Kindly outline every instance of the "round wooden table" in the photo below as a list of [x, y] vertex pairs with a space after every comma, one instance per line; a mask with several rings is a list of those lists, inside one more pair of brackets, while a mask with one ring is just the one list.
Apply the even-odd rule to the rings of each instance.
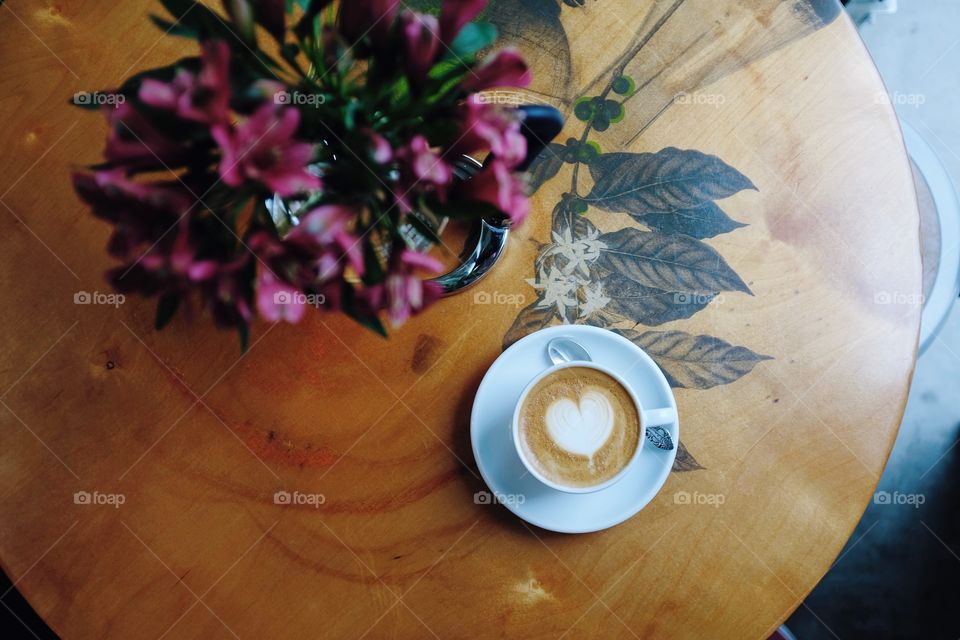
[[[534, 170], [535, 203], [530, 222], [514, 235], [506, 258], [476, 290], [444, 301], [385, 341], [338, 317], [316, 314], [299, 326], [255, 325], [248, 354], [240, 358], [235, 335], [215, 332], [203, 318], [152, 331], [153, 301], [131, 300], [121, 305], [74, 304], [77, 292], [105, 293], [107, 227], [93, 218], [71, 193], [69, 170], [99, 160], [105, 125], [67, 104], [73, 92], [110, 86], [134, 71], [167, 63], [183, 54], [184, 41], [161, 37], [144, 16], [155, 3], [88, 0], [34, 3], [11, 0], [0, 6], [0, 142], [0, 261], [2, 277], [0, 449], [0, 562], [43, 619], [66, 638], [764, 638], [795, 609], [830, 566], [870, 500], [898, 430], [915, 361], [921, 284], [917, 205], [899, 128], [880, 80], [854, 29], [833, 0], [497, 0], [489, 15], [532, 61], [538, 78], [524, 98], [558, 104], [568, 116], [566, 131]], [[567, 536], [529, 527], [500, 506], [476, 503], [482, 485], [469, 445], [469, 412], [478, 382], [505, 345], [539, 327], [580, 321], [619, 330], [649, 351], [676, 387], [684, 440], [676, 468], [657, 498], [629, 522], [596, 534]]]

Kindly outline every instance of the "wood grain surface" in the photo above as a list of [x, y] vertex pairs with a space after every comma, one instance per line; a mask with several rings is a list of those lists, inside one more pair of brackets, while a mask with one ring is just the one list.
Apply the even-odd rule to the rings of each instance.
[[[541, 164], [532, 217], [513, 237], [505, 260], [475, 291], [445, 300], [385, 341], [339, 317], [314, 314], [298, 326], [256, 324], [248, 353], [240, 358], [235, 335], [214, 331], [205, 318], [179, 319], [160, 334], [152, 330], [153, 302], [130, 298], [120, 306], [73, 304], [77, 292], [105, 292], [107, 227], [87, 213], [69, 188], [69, 171], [97, 161], [106, 129], [100, 120], [67, 104], [74, 92], [112, 86], [132, 72], [170, 62], [195, 45], [161, 36], [145, 17], [158, 6], [145, 0], [9, 0], [0, 7], [0, 296], [0, 564], [48, 623], [65, 638], [765, 638], [802, 600], [833, 562], [871, 498], [898, 430], [917, 350], [921, 273], [915, 189], [896, 119], [858, 34], [831, 0], [677, 0], [495, 1], [489, 15], [534, 63], [538, 80], [522, 98], [557, 104], [569, 117], [560, 145], [590, 146], [604, 155]], [[568, 537], [529, 527], [497, 505], [475, 504], [474, 493], [483, 490], [469, 445], [469, 413], [478, 383], [504, 345], [537, 325], [583, 321], [618, 329], [649, 346], [675, 382], [686, 455], [657, 498], [631, 521], [601, 533]], [[552, 270], [585, 279], [573, 305], [546, 288]], [[620, 101], [602, 118], [576, 116], [577, 102], [593, 96]], [[596, 241], [581, 270], [571, 263], [571, 245]], [[77, 492], [107, 504], [77, 504]]]

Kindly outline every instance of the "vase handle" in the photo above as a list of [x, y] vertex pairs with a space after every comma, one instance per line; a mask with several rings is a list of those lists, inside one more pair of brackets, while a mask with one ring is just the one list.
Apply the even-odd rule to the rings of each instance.
[[[509, 221], [501, 216], [482, 218], [470, 235], [466, 247], [473, 243], [473, 249], [466, 253], [460, 266], [448, 273], [431, 280], [442, 286], [444, 295], [451, 295], [470, 287], [485, 276], [497, 263], [505, 251], [509, 234]], [[527, 142], [527, 154], [516, 170], [527, 171], [537, 157], [560, 132], [564, 124], [563, 116], [556, 108], [541, 105], [527, 105], [516, 108], [525, 114], [521, 130]], [[473, 158], [465, 157], [456, 165], [458, 178], [470, 179], [481, 169], [481, 165]]]

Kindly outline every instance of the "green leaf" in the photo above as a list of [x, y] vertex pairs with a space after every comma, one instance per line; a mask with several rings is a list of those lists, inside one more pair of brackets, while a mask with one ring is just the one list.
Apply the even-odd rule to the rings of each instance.
[[656, 332], [652, 331], [643, 333], [630, 329], [616, 331], [642, 348], [657, 363], [673, 388], [707, 389], [731, 383], [751, 372], [757, 363], [773, 358], [758, 354], [745, 347], [731, 345], [725, 341], [709, 335], [693, 335], [680, 331]]
[[294, 43], [286, 43], [281, 47], [280, 52], [282, 58], [296, 68], [299, 68], [299, 62], [297, 58], [300, 53], [300, 49], [298, 45]]
[[382, 282], [385, 276], [383, 267], [377, 251], [372, 242], [364, 241], [362, 244], [362, 248], [364, 263], [364, 272], [363, 279], [366, 284], [374, 284]]
[[296, 3], [303, 9], [304, 14], [294, 28], [295, 35], [302, 40], [313, 37], [316, 18], [326, 6], [330, 4], [328, 0], [296, 0]]
[[242, 36], [238, 33], [216, 13], [194, 0], [159, 0], [165, 9], [175, 18], [176, 29], [192, 31], [198, 39], [203, 40], [219, 39], [230, 45], [233, 55], [238, 59], [259, 69], [265, 69], [271, 72], [280, 68], [279, 64], [261, 51], [241, 45], [238, 39], [243, 40]]
[[[435, 64], [427, 74], [430, 81], [430, 89], [428, 93], [428, 103], [433, 104], [447, 97], [456, 86], [460, 84], [465, 76], [471, 70], [471, 65], [461, 58], [451, 56]], [[409, 91], [409, 85], [406, 90]]]
[[664, 291], [698, 295], [707, 295], [723, 291], [737, 291], [752, 294], [749, 288], [715, 249], [696, 239], [680, 235], [675, 236], [646, 232], [632, 228], [625, 228], [618, 231], [600, 235], [599, 240], [605, 245], [596, 264], [610, 272], [624, 276], [642, 285]]
[[241, 354], [245, 354], [247, 352], [249, 345], [249, 325], [245, 323], [242, 323], [237, 327], [240, 344]]
[[364, 326], [385, 338], [389, 337], [388, 336], [386, 329], [382, 322], [375, 312], [373, 312], [368, 309], [361, 309], [357, 302], [356, 290], [348, 283], [344, 282], [341, 291], [341, 309], [345, 314]]
[[748, 178], [716, 157], [693, 150], [682, 150], [670, 147], [655, 153], [609, 153], [598, 156], [588, 167], [595, 183], [586, 201], [592, 205], [610, 211], [639, 216], [655, 213], [666, 213], [698, 207], [709, 201], [725, 198], [746, 189], [757, 189]]
[[454, 57], [465, 58], [471, 57], [483, 49], [490, 46], [496, 41], [498, 34], [497, 28], [492, 23], [482, 22], [472, 22], [465, 25], [450, 47], [450, 52]]
[[149, 18], [153, 24], [157, 26], [166, 35], [181, 37], [196, 40], [199, 35], [197, 31], [186, 26], [181, 23], [174, 23], [155, 15], [150, 15]]
[[302, 10], [307, 11], [312, 0], [286, 0], [286, 13], [292, 13], [295, 6], [299, 6]]
[[223, 4], [231, 20], [234, 29], [247, 44], [255, 45], [256, 39], [254, 9], [249, 0], [224, 0]]
[[154, 326], [157, 331], [162, 330], [172, 319], [175, 315], [179, 307], [180, 301], [179, 295], [174, 293], [167, 293], [160, 298], [157, 306]]

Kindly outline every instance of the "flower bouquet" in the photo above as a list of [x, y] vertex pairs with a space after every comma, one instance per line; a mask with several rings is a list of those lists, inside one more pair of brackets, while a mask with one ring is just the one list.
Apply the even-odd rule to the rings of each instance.
[[[498, 37], [492, 25], [476, 21], [487, 0], [445, 0], [436, 16], [408, 10], [397, 0], [344, 0], [337, 9], [331, 0], [224, 0], [225, 17], [191, 0], [159, 0], [171, 17], [150, 17], [167, 35], [199, 40], [200, 54], [134, 75], [100, 101], [109, 126], [104, 162], [72, 176], [76, 191], [96, 216], [114, 225], [107, 251], [121, 263], [106, 275], [117, 291], [158, 297], [156, 325], [159, 330], [181, 309], [207, 309], [218, 326], [238, 328], [244, 345], [255, 312], [268, 321], [299, 321], [310, 306], [341, 311], [385, 336], [384, 319], [397, 326], [441, 296], [441, 287], [425, 277], [442, 269], [439, 261], [422, 250], [439, 241], [436, 221], [447, 217], [476, 218], [498, 215], [517, 225], [529, 210], [521, 166], [528, 152], [519, 112], [488, 103], [479, 93], [493, 87], [525, 87], [532, 79], [523, 58], [511, 48], [483, 55]], [[488, 154], [480, 172], [470, 180], [454, 180], [455, 162], [465, 154]], [[410, 242], [411, 229], [427, 243]]]

